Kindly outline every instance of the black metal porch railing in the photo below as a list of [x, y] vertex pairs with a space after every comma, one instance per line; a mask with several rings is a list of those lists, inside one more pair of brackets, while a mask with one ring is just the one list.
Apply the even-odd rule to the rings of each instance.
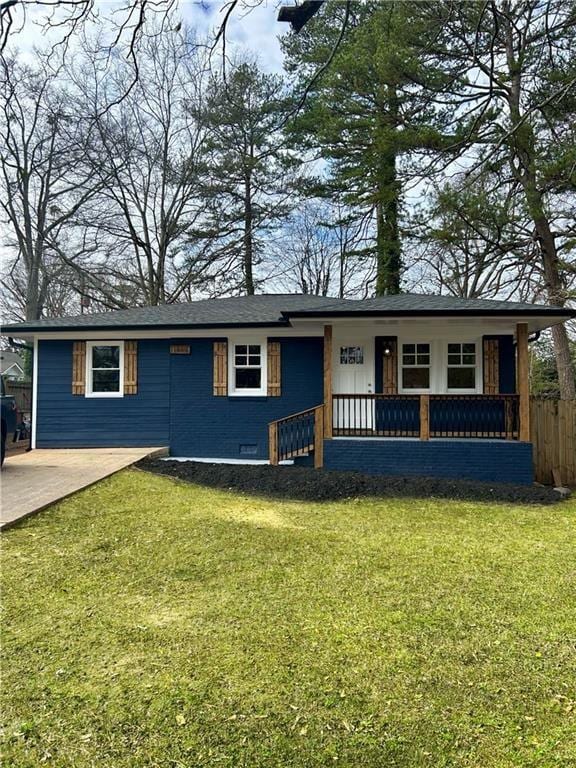
[[424, 440], [433, 437], [519, 439], [519, 396], [514, 394], [485, 395], [479, 394], [462, 395], [454, 394], [443, 395], [377, 394], [336, 394], [332, 396], [333, 412], [333, 436], [338, 437], [419, 437]]
[[353, 394], [335, 394], [332, 399], [333, 405], [333, 436], [369, 437], [419, 437], [419, 420], [420, 395]]
[[519, 439], [519, 395], [480, 395], [430, 395], [430, 437], [494, 438], [505, 439]]

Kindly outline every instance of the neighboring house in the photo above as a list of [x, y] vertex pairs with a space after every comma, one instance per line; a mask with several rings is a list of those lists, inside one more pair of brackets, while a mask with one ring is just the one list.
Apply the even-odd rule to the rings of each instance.
[[530, 335], [574, 316], [570, 310], [528, 304], [407, 294], [359, 301], [296, 295], [268, 295], [210, 300], [30, 322], [5, 327], [5, 334], [34, 341], [35, 400], [33, 422], [33, 447], [168, 446], [172, 456], [191, 458], [312, 462], [317, 466], [390, 474], [465, 477], [489, 481], [532, 482], [532, 470], [529, 422], [528, 349]]
[[0, 375], [6, 380], [12, 380], [23, 381], [26, 379], [24, 362], [18, 353], [7, 350], [0, 350]]

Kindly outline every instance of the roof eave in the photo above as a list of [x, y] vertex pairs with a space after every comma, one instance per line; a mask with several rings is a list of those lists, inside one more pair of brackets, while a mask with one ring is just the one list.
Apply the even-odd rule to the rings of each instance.
[[528, 317], [564, 317], [568, 319], [576, 317], [576, 311], [558, 308], [547, 308], [536, 309], [476, 310], [467, 309], [447, 310], [443, 309], [413, 310], [359, 310], [355, 311], [341, 310], [327, 312], [317, 311], [305, 311], [283, 312], [282, 315], [287, 319], [311, 319], [352, 317], [452, 317], [456, 316], [477, 317], [506, 317], [510, 315]]
[[1, 335], [18, 337], [18, 334], [24, 334], [70, 332], [78, 333], [83, 331], [90, 332], [147, 331], [164, 330], [209, 329], [251, 328], [280, 327], [289, 327], [289, 321], [286, 319], [272, 322], [234, 323], [212, 323], [148, 324], [125, 324], [111, 325], [107, 324], [54, 326], [24, 326], [15, 325], [2, 328]]

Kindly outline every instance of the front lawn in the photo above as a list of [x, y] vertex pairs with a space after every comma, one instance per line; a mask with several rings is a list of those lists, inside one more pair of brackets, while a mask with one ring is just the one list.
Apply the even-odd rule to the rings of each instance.
[[285, 768], [293, 766], [407, 767], [564, 767], [576, 762], [575, 502], [543, 507], [421, 500], [355, 500], [333, 503], [281, 502], [207, 489], [132, 470], [112, 477], [3, 534], [3, 654], [2, 665], [3, 765], [123, 768], [127, 766]]

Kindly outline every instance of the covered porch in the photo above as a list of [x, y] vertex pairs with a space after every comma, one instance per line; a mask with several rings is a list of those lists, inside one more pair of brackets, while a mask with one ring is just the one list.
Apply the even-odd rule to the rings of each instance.
[[351, 440], [415, 440], [498, 441], [530, 443], [528, 345], [529, 328], [527, 323], [518, 323], [510, 328], [442, 329], [434, 335], [432, 329], [415, 328], [381, 335], [368, 328], [340, 329], [332, 324], [324, 324], [324, 402], [313, 408], [273, 422], [269, 425], [269, 463], [311, 456], [316, 467], [323, 467], [326, 450], [325, 441], [346, 440], [350, 452]]

